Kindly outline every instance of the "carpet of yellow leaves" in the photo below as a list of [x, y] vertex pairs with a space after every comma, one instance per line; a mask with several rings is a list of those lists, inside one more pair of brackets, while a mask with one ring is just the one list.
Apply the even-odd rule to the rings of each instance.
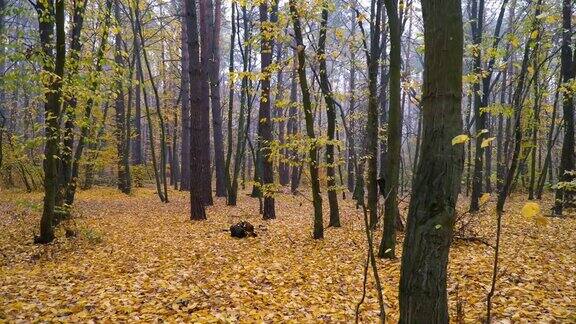
[[[366, 246], [361, 212], [354, 209], [351, 200], [343, 200], [341, 210], [343, 227], [327, 229], [324, 241], [311, 239], [312, 215], [311, 204], [301, 196], [280, 194], [277, 199], [277, 220], [262, 221], [258, 213], [258, 200], [241, 195], [238, 207], [228, 207], [220, 198], [208, 210], [208, 221], [189, 222], [188, 193], [171, 192], [171, 203], [161, 204], [150, 189], [138, 189], [133, 196], [125, 196], [112, 189], [99, 188], [80, 193], [74, 210], [75, 218], [60, 227], [56, 243], [45, 246], [34, 246], [31, 241], [41, 213], [41, 195], [3, 191], [0, 195], [0, 322], [57, 321], [113, 321], [284, 322], [349, 322], [354, 320], [355, 308], [362, 291], [362, 278]], [[494, 318], [509, 321], [576, 322], [576, 220], [573, 215], [562, 219], [550, 218], [538, 224], [520, 214], [525, 199], [517, 195], [507, 206], [508, 212], [504, 216], [500, 276], [494, 301]], [[484, 315], [486, 293], [489, 288], [493, 251], [487, 244], [455, 239], [450, 256], [448, 287], [452, 319], [478, 323]], [[400, 259], [392, 261], [378, 261], [387, 307], [387, 319], [394, 322], [398, 319], [398, 288]], [[494, 225], [493, 204], [489, 202], [486, 210], [474, 217], [473, 230], [493, 245]], [[247, 220], [255, 224], [258, 237], [240, 240], [231, 238], [225, 229], [239, 220]], [[370, 279], [367, 299], [361, 307], [361, 321], [377, 322], [378, 305]], [[65, 238], [62, 227], [74, 228], [79, 235], [74, 238]], [[547, 212], [550, 203], [542, 203], [542, 211]]]

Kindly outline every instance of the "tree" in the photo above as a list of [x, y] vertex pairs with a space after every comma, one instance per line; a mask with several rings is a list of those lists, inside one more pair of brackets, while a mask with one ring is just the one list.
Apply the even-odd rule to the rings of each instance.
[[422, 103], [423, 115], [421, 157], [414, 180], [408, 215], [401, 267], [400, 290], [400, 323], [419, 323], [426, 322], [445, 323], [449, 322], [446, 285], [448, 254], [453, 233], [456, 201], [458, 196], [463, 165], [463, 145], [452, 145], [451, 140], [462, 132], [461, 106], [462, 76], [463, 35], [461, 3], [459, 0], [446, 0], [442, 1], [422, 1], [425, 53]]
[[378, 69], [380, 53], [381, 19], [382, 17], [382, 0], [372, 0], [372, 6], [376, 8], [371, 10], [370, 25], [370, 49], [365, 48], [368, 73], [368, 112], [366, 128], [366, 150], [368, 171], [367, 176], [367, 189], [368, 193], [367, 202], [367, 207], [369, 211], [370, 227], [374, 229], [378, 220], [377, 210], [378, 196], [377, 174], [378, 170], [377, 166], [378, 136], [378, 115], [379, 97], [377, 83]]
[[[44, 105], [45, 125], [44, 129], [46, 140], [43, 165], [44, 171], [44, 192], [43, 211], [40, 223], [40, 236], [35, 238], [35, 243], [50, 243], [54, 238], [54, 211], [56, 200], [58, 180], [58, 165], [60, 133], [60, 126], [59, 119], [66, 52], [65, 39], [65, 7], [64, 0], [38, 1], [35, 8], [38, 15], [38, 24], [42, 54], [42, 73], [46, 75], [43, 79], [43, 86], [50, 91], [45, 92], [45, 101]], [[55, 47], [53, 43], [54, 27], [56, 31]], [[54, 57], [53, 47], [56, 51]]]
[[271, 158], [269, 157], [270, 151], [269, 147], [273, 139], [272, 134], [272, 129], [270, 93], [270, 79], [272, 71], [272, 57], [274, 42], [273, 24], [277, 21], [278, 1], [273, 1], [269, 20], [268, 15], [268, 4], [267, 0], [260, 3], [259, 10], [260, 15], [261, 45], [261, 73], [262, 75], [260, 83], [261, 87], [260, 104], [258, 119], [258, 151], [260, 168], [259, 177], [259, 181], [261, 186], [260, 191], [264, 196], [263, 215], [264, 219], [275, 219], [275, 206], [273, 194], [274, 176]]
[[327, 187], [330, 213], [329, 216], [329, 226], [336, 227], [340, 227], [340, 222], [338, 202], [336, 187], [335, 160], [334, 158], [335, 152], [334, 147], [336, 124], [336, 105], [332, 93], [330, 82], [327, 74], [326, 53], [326, 38], [328, 18], [328, 3], [323, 2], [322, 7], [320, 25], [320, 30], [317, 54], [319, 62], [319, 69], [320, 87], [323, 94], [327, 109], [327, 121], [328, 125], [327, 130], [328, 141], [326, 147], [326, 165]]
[[[564, 183], [572, 182], [576, 177], [574, 173], [576, 166], [574, 130], [574, 103], [572, 90], [567, 89], [563, 93], [564, 97], [562, 103], [564, 119], [564, 136], [562, 148], [559, 175], [559, 180]], [[572, 82], [575, 74], [572, 53], [572, 28], [571, 24], [572, 14], [572, 1], [568, 0], [563, 0], [562, 15], [563, 19], [562, 28], [561, 68], [563, 83], [569, 88], [568, 84]], [[565, 188], [560, 184], [556, 190], [554, 210], [554, 215], [562, 215], [563, 205], [573, 206], [572, 200], [574, 195], [574, 190], [567, 186]]]
[[[125, 106], [123, 76], [122, 70], [125, 64], [122, 49], [122, 38], [120, 30], [115, 34], [115, 63], [118, 70], [116, 83], [117, 91], [115, 100], [116, 120], [116, 134], [118, 157], [118, 189], [127, 194], [131, 193], [131, 184], [129, 154], [129, 124]], [[117, 23], [120, 27], [120, 9], [119, 0], [116, 0], [114, 4], [115, 18]], [[128, 109], [128, 117], [130, 112]]]
[[320, 185], [318, 173], [318, 152], [314, 129], [312, 109], [312, 105], [305, 68], [306, 64], [305, 46], [303, 43], [303, 38], [299, 12], [297, 5], [296, 0], [290, 0], [289, 3], [291, 20], [292, 20], [296, 44], [297, 58], [298, 63], [297, 70], [301, 91], [302, 101], [305, 118], [306, 133], [310, 142], [308, 150], [309, 156], [309, 168], [312, 191], [312, 196], [314, 211], [314, 222], [313, 239], [322, 239], [324, 230], [323, 226], [322, 203], [322, 199], [320, 193]]
[[[181, 145], [180, 149], [181, 159], [180, 190], [190, 190], [190, 125], [190, 90], [189, 67], [189, 55], [187, 41], [188, 34], [186, 27], [186, 17], [184, 14], [181, 20], [181, 97]], [[183, 9], [185, 6], [185, 2], [188, 0], [183, 0]]]
[[195, 0], [185, 0], [186, 20], [187, 42], [189, 57], [189, 70], [191, 110], [190, 119], [190, 181], [191, 220], [201, 220], [206, 219], [205, 204], [201, 187], [203, 183], [201, 173], [203, 172], [201, 154], [201, 148], [202, 142], [200, 136], [202, 132], [202, 128], [206, 126], [203, 122], [200, 110], [201, 96], [208, 94], [201, 92], [201, 76], [200, 51], [197, 10]]
[[402, 133], [402, 111], [400, 103], [400, 77], [401, 55], [401, 38], [400, 23], [398, 15], [398, 0], [385, 0], [384, 2], [389, 22], [390, 30], [390, 41], [391, 45], [390, 52], [389, 103], [387, 138], [387, 161], [385, 172], [385, 193], [386, 197], [382, 240], [380, 246], [378, 256], [392, 259], [395, 258], [396, 223], [399, 216], [397, 196], [398, 194], [398, 185], [400, 169]]

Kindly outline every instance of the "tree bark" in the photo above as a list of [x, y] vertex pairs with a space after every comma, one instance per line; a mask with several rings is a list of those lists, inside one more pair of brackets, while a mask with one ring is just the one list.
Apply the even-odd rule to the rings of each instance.
[[397, 198], [400, 169], [402, 130], [402, 111], [400, 103], [401, 82], [400, 78], [401, 58], [401, 38], [400, 23], [398, 15], [398, 0], [385, 0], [384, 2], [388, 18], [390, 31], [390, 41], [391, 45], [390, 52], [389, 102], [389, 116], [387, 132], [387, 160], [385, 172], [385, 195], [386, 195], [384, 216], [383, 233], [378, 255], [379, 257], [391, 259], [395, 259], [396, 231], [396, 223], [399, 216], [398, 203]]
[[270, 98], [270, 82], [273, 47], [274, 45], [274, 38], [271, 24], [276, 23], [278, 6], [278, 1], [272, 4], [270, 20], [268, 16], [268, 3], [265, 1], [259, 5], [261, 37], [261, 72], [263, 75], [260, 82], [261, 90], [260, 105], [258, 119], [258, 149], [260, 157], [260, 164], [261, 168], [260, 177], [261, 192], [264, 197], [263, 214], [264, 219], [275, 219], [275, 206], [273, 188], [274, 182], [273, 167], [270, 155], [270, 144], [273, 139], [272, 132], [272, 123], [270, 111], [271, 107]]
[[400, 323], [445, 323], [449, 321], [446, 289], [448, 253], [452, 238], [455, 219], [455, 209], [463, 166], [463, 145], [451, 145], [451, 140], [462, 132], [461, 104], [462, 82], [463, 34], [461, 6], [460, 0], [442, 0], [440, 1], [422, 1], [425, 51], [423, 93], [422, 98], [423, 120], [423, 131], [421, 151], [422, 157], [415, 176], [408, 216], [402, 259], [400, 286]]
[[[559, 181], [565, 183], [573, 181], [576, 177], [574, 174], [568, 173], [570, 171], [575, 171], [576, 167], [574, 128], [574, 97], [572, 92], [568, 91], [563, 94], [563, 102], [564, 135], [561, 153], [559, 173], [558, 175]], [[563, 0], [563, 12], [561, 60], [561, 68], [564, 84], [568, 84], [573, 81], [575, 73], [574, 69], [572, 53], [572, 28], [571, 23], [573, 2], [569, 0]], [[564, 188], [560, 187], [556, 189], [554, 211], [555, 216], [561, 216], [563, 211], [563, 206], [574, 206], [574, 190], [568, 187]]]
[[319, 69], [320, 87], [326, 104], [327, 114], [327, 134], [328, 140], [325, 153], [326, 157], [326, 164], [327, 186], [329, 205], [329, 226], [336, 227], [340, 227], [340, 223], [339, 208], [338, 204], [334, 156], [335, 152], [334, 147], [336, 124], [336, 109], [329, 79], [327, 74], [326, 53], [326, 40], [328, 17], [328, 4], [323, 2], [322, 7], [317, 55], [319, 63]]
[[201, 153], [201, 146], [203, 143], [201, 137], [204, 125], [202, 120], [200, 108], [201, 100], [201, 96], [207, 96], [207, 93], [201, 92], [202, 88], [202, 66], [200, 60], [200, 49], [198, 27], [198, 21], [196, 5], [196, 0], [185, 0], [187, 40], [187, 44], [189, 56], [189, 71], [191, 108], [190, 121], [190, 184], [191, 220], [202, 220], [206, 219], [205, 204], [203, 197], [201, 171], [203, 173]]

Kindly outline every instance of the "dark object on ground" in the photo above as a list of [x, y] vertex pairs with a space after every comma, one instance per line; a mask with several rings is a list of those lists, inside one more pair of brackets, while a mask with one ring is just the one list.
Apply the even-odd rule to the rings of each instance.
[[232, 237], [240, 238], [251, 237], [255, 237], [257, 236], [254, 231], [254, 226], [248, 222], [244, 221], [242, 221], [230, 227], [230, 232]]
[[77, 236], [77, 235], [76, 231], [75, 231], [71, 229], [66, 228], [65, 231], [65, 236], [68, 238], [73, 238]]

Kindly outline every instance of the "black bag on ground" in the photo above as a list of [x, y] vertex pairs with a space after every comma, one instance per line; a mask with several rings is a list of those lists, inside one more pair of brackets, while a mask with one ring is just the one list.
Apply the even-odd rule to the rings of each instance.
[[254, 231], [254, 226], [248, 222], [244, 221], [242, 221], [230, 227], [230, 232], [232, 237], [240, 238], [244, 238], [249, 236], [251, 237], [255, 237], [257, 236]]

